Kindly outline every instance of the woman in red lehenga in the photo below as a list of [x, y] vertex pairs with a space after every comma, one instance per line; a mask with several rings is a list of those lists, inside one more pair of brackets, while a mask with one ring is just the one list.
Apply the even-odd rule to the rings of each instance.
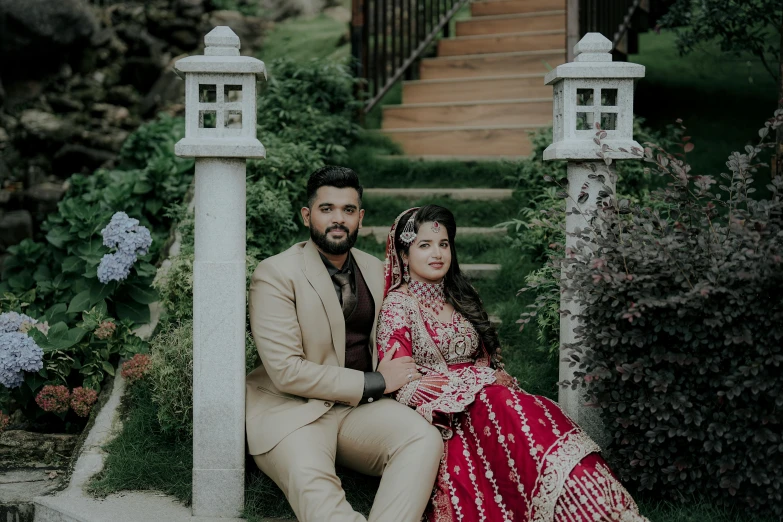
[[585, 522], [602, 521], [645, 522], [632, 498], [598, 454], [599, 447], [550, 400], [524, 392], [489, 356], [498, 346], [497, 335], [474, 289], [459, 271], [454, 242], [456, 226], [452, 213], [443, 207], [430, 205], [409, 210], [397, 217], [387, 242], [385, 298], [379, 318], [377, 345], [384, 356], [391, 350], [394, 357], [413, 356], [418, 370], [395, 395], [396, 400], [410, 406], [443, 432], [445, 451], [430, 505], [424, 517], [430, 522], [528, 521], [543, 522]]

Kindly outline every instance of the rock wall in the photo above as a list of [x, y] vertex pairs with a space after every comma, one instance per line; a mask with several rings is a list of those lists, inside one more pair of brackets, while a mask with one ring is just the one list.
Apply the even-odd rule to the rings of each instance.
[[163, 109], [176, 114], [183, 110], [184, 84], [173, 72], [172, 64], [179, 56], [200, 52], [204, 35], [216, 25], [229, 25], [241, 38], [243, 55], [259, 50], [263, 35], [273, 24], [266, 19], [216, 7], [228, 6], [261, 12], [258, 0], [153, 0], [142, 2], [107, 0], [0, 0], [0, 257], [7, 248], [27, 237], [33, 237], [47, 214], [54, 211], [67, 186], [65, 180], [74, 173], [89, 173], [100, 167], [112, 167], [123, 143], [130, 132]]

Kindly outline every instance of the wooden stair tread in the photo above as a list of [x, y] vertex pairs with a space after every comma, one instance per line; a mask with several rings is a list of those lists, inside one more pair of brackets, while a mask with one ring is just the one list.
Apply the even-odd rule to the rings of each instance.
[[498, 155], [489, 156], [483, 155], [454, 155], [421, 154], [417, 155], [390, 155], [378, 156], [378, 159], [392, 161], [404, 158], [407, 160], [443, 162], [448, 161], [468, 162], [501, 161], [518, 161], [526, 158], [528, 156], [506, 155], [508, 156]]
[[521, 32], [553, 30], [564, 30], [566, 26], [566, 10], [553, 10], [528, 13], [497, 15], [486, 16], [457, 21], [456, 26], [456, 36], [461, 37]]
[[471, 188], [364, 188], [364, 194], [367, 195], [389, 197], [397, 197], [413, 199], [419, 199], [427, 197], [449, 197], [456, 200], [500, 201], [510, 199], [513, 195], [513, 189]]
[[549, 50], [523, 51], [502, 53], [448, 56], [424, 59], [421, 66], [421, 80], [474, 78], [494, 76], [546, 73], [550, 69], [565, 62], [566, 53], [564, 48], [554, 48]]
[[521, 124], [544, 125], [552, 122], [552, 111], [553, 103], [551, 98], [542, 98], [538, 99], [508, 100], [495, 100], [472, 102], [458, 102], [407, 104], [383, 107], [383, 130], [397, 129], [430, 128], [438, 126], [460, 126], [469, 125], [473, 127], [492, 125], [517, 125]]
[[454, 102], [434, 102], [412, 103], [405, 103], [398, 105], [386, 105], [383, 109], [410, 108], [446, 107], [472, 106], [475, 105], [485, 106], [501, 104], [508, 104], [515, 103], [520, 104], [541, 103], [552, 102], [552, 97], [540, 97], [538, 98], [499, 99], [487, 100], [466, 101]]
[[472, 16], [482, 16], [525, 13], [536, 12], [559, 9], [563, 9], [567, 6], [565, 0], [502, 0], [498, 1], [488, 0], [483, 1], [474, 1], [471, 5], [471, 12]]
[[449, 78], [411, 81], [403, 83], [403, 104], [417, 103], [478, 102], [483, 101], [504, 100], [525, 97], [525, 99], [552, 99], [552, 87], [544, 84], [545, 73], [533, 73], [529, 74], [498, 76], [488, 76], [472, 78]]
[[511, 124], [507, 125], [489, 125], [467, 126], [440, 126], [424, 128], [383, 129], [383, 134], [392, 133], [415, 132], [432, 132], [455, 131], [495, 130], [533, 130], [545, 127], [545, 125], [537, 124]]
[[532, 151], [532, 144], [530, 138], [530, 132], [542, 126], [533, 125], [460, 127], [441, 127], [426, 129], [389, 129], [381, 132], [400, 145], [406, 155], [436, 155], [443, 156], [452, 155], [475, 156], [528, 156]]
[[554, 29], [556, 30], [534, 31], [468, 36], [462, 36], [440, 40], [438, 44], [438, 55], [443, 57], [458, 55], [491, 54], [508, 52], [546, 50], [558, 45], [565, 45], [565, 29]]
[[[507, 233], [506, 229], [491, 227], [458, 227], [457, 232], [460, 236], [473, 235], [504, 235]], [[359, 237], [372, 237], [379, 242], [383, 242], [387, 240], [390, 228], [389, 226], [363, 226], [359, 231]], [[478, 269], [489, 270], [488, 266], [495, 266], [493, 265], [475, 265]]]
[[556, 9], [552, 10], [521, 13], [519, 13], [478, 16], [473, 16], [469, 19], [459, 20], [459, 22], [484, 21], [501, 20], [508, 20], [523, 19], [555, 15], [566, 14], [566, 9]]

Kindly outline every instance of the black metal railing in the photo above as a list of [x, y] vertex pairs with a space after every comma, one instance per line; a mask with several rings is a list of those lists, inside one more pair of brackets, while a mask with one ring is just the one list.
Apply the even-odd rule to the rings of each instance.
[[400, 78], [411, 71], [411, 67], [422, 55], [439, 34], [449, 37], [449, 20], [470, 0], [352, 0], [352, 22], [351, 43], [356, 75], [364, 81], [362, 87], [366, 95], [364, 111], [368, 113]]
[[611, 40], [615, 49], [632, 26], [634, 15], [641, 4], [643, 0], [579, 0], [579, 29], [580, 37], [590, 32], [599, 32]]

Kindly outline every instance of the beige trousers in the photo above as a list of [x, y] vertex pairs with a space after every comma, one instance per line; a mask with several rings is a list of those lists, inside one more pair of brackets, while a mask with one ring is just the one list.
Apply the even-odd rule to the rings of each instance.
[[299, 522], [365, 522], [365, 518], [350, 507], [335, 471], [335, 462], [364, 474], [382, 477], [369, 517], [369, 522], [419, 522], [430, 497], [443, 451], [443, 444], [439, 431], [411, 409], [391, 399], [384, 398], [374, 403], [353, 407], [337, 405], [317, 420], [291, 433], [269, 452], [253, 456], [258, 467], [276, 483], [285, 494]]

